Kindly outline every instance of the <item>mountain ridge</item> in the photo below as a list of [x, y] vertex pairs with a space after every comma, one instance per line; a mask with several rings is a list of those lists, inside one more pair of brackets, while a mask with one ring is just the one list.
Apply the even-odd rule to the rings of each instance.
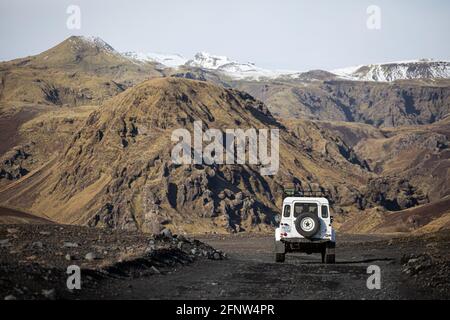
[[[312, 123], [301, 123], [288, 130], [272, 116], [261, 102], [247, 94], [233, 89], [227, 89], [202, 81], [173, 78], [159, 78], [146, 81], [121, 93], [90, 114], [81, 127], [70, 139], [62, 152], [31, 175], [18, 180], [0, 191], [0, 200], [3, 204], [19, 206], [33, 212], [42, 212], [59, 222], [128, 229], [153, 230], [153, 223], [168, 223], [178, 230], [193, 232], [207, 226], [208, 230], [224, 231], [263, 230], [273, 225], [273, 217], [281, 200], [283, 182], [294, 183], [307, 190], [320, 187], [328, 190], [336, 205], [361, 197], [360, 186], [372, 176], [343, 142], [324, 133]], [[201, 120], [205, 127], [223, 130], [237, 125], [241, 128], [276, 128], [280, 129], [280, 172], [274, 177], [262, 177], [256, 165], [190, 165], [178, 166], [171, 162], [169, 143], [172, 130], [180, 127], [192, 129], [193, 120]], [[290, 152], [293, 148], [299, 152]]]
[[430, 79], [450, 79], [450, 62], [443, 60], [436, 61], [431, 59], [421, 59], [419, 60], [403, 61], [372, 64], [333, 70], [331, 72], [345, 79], [357, 81], [393, 82], [399, 80]]
[[[160, 65], [165, 68], [195, 67], [219, 72], [236, 80], [258, 80], [270, 79], [275, 80], [279, 79], [306, 80], [311, 72], [318, 71], [328, 75], [328, 79], [337, 78], [354, 81], [393, 82], [399, 80], [438, 79], [450, 79], [450, 62], [445, 60], [419, 59], [421, 60], [399, 61], [362, 65], [331, 70], [316, 70], [300, 71], [272, 70], [259, 67], [253, 63], [247, 62], [242, 63], [220, 55], [215, 55], [201, 51], [195, 54], [193, 58], [187, 58], [179, 54], [149, 53], [143, 53], [131, 51], [121, 52], [117, 51], [109, 44], [98, 36], [72, 36], [54, 47], [55, 48], [66, 42], [77, 44], [84, 43], [114, 56], [119, 59], [137, 64], [146, 64], [151, 63]], [[44, 55], [54, 48], [42, 53]], [[28, 57], [19, 60], [26, 61]]]
[[[445, 81], [426, 82], [409, 80], [384, 83], [343, 80], [320, 70], [275, 80], [235, 80], [216, 70], [236, 67], [227, 58], [207, 66], [217, 69], [183, 66], [178, 69], [166, 68], [159, 63], [141, 62], [125, 57], [99, 39], [74, 37], [36, 56], [0, 64], [0, 101], [17, 106], [24, 104], [22, 109], [4, 109], [11, 114], [39, 110], [39, 115], [30, 120], [19, 116], [20, 144], [3, 155], [0, 166], [0, 183], [6, 186], [0, 193], [0, 201], [25, 208], [37, 213], [48, 213], [59, 222], [118, 228], [137, 228], [148, 231], [153, 229], [153, 223], [170, 223], [177, 229], [192, 230], [192, 225], [220, 232], [226, 231], [261, 230], [272, 227], [274, 214], [280, 205], [282, 185], [287, 181], [307, 190], [320, 188], [327, 192], [334, 210], [343, 217], [350, 211], [362, 211], [378, 206], [383, 210], [400, 210], [437, 200], [448, 193], [445, 176], [437, 176], [439, 183], [433, 186], [437, 171], [447, 169], [448, 131], [441, 121], [448, 114], [449, 84]], [[273, 179], [261, 177], [258, 169], [247, 166], [202, 167], [194, 166], [182, 168], [171, 165], [167, 148], [168, 137], [161, 136], [175, 126], [188, 126], [196, 118], [212, 128], [227, 128], [244, 125], [260, 128], [272, 123], [282, 129], [282, 153], [280, 175]], [[428, 133], [418, 130], [412, 132], [392, 131], [382, 128], [425, 125], [436, 122], [437, 127]], [[338, 130], [316, 120], [346, 121]], [[400, 160], [397, 148], [401, 150], [411, 162]], [[360, 146], [368, 141], [373, 148], [366, 149]], [[358, 125], [354, 122], [371, 123], [370, 131], [366, 125]], [[386, 134], [396, 135], [393, 139], [384, 139]], [[204, 199], [210, 204], [204, 212]], [[105, 92], [103, 88], [115, 88]]]

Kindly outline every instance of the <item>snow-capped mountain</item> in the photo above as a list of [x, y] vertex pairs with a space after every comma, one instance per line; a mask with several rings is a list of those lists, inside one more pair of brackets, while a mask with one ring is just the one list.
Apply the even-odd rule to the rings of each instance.
[[81, 36], [77, 37], [73, 37], [70, 41], [76, 42], [77, 39], [82, 42], [84, 43], [103, 50], [111, 52], [116, 52], [114, 48], [102, 39], [100, 37], [94, 36]]
[[261, 78], [275, 78], [287, 73], [282, 71], [277, 71], [265, 69], [258, 67], [253, 63], [249, 62], [245, 63], [234, 61], [225, 56], [212, 55], [205, 52], [200, 52], [195, 55], [193, 59], [187, 61], [186, 66], [195, 67], [211, 70], [216, 70], [225, 74], [235, 79], [252, 79], [257, 80]]
[[347, 80], [360, 81], [390, 82], [398, 80], [427, 79], [450, 79], [450, 61], [438, 61], [427, 59], [376, 64], [358, 66], [334, 70], [329, 72], [318, 70], [307, 72], [271, 70], [262, 68], [250, 62], [242, 63], [231, 59], [225, 56], [213, 55], [206, 52], [199, 52], [191, 59], [186, 58], [178, 54], [150, 53], [127, 52], [119, 53], [111, 46], [99, 37], [82, 36], [73, 38], [74, 45], [78, 45], [80, 41], [89, 45], [95, 47], [108, 53], [121, 56], [136, 63], [156, 62], [168, 68], [193, 67], [220, 72], [236, 80], [286, 79], [297, 80], [311, 81], [334, 77], [334, 75]]
[[290, 74], [289, 72], [283, 71], [276, 71], [264, 69], [256, 66], [252, 63], [242, 63], [232, 60], [225, 56], [214, 55], [204, 52], [200, 52], [194, 55], [193, 59], [188, 59], [178, 54], [143, 53], [131, 52], [126, 52], [121, 55], [138, 63], [152, 62], [156, 62], [170, 68], [177, 68], [182, 66], [199, 68], [209, 70], [214, 70], [222, 73], [234, 79], [250, 79], [257, 80], [263, 77], [268, 78], [276, 78], [282, 75]]
[[234, 63], [236, 62], [231, 61], [228, 57], [224, 56], [211, 55], [211, 54], [204, 52], [200, 52], [195, 55], [193, 59], [187, 61], [186, 65], [189, 66], [203, 68], [212, 70], [216, 70], [225, 65]]
[[99, 37], [95, 36], [73, 36], [67, 39], [67, 43], [71, 45], [74, 50], [79, 50], [83, 51], [83, 48], [91, 48], [103, 53], [120, 57], [122, 55], [117, 51], [109, 44]]
[[377, 64], [339, 69], [331, 71], [333, 73], [343, 78], [358, 81], [369, 81], [390, 82], [398, 80], [425, 79], [446, 79], [450, 78], [450, 62], [446, 61], [437, 61], [426, 59], [421, 60], [405, 61]]
[[128, 52], [124, 52], [123, 56], [139, 62], [155, 62], [163, 65], [168, 67], [175, 68], [185, 64], [189, 60], [181, 55], [177, 54], [153, 53], [146, 53]]

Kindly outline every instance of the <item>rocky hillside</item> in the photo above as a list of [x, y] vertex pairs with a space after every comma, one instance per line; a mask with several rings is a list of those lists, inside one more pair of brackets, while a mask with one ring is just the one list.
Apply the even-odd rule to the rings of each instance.
[[[320, 126], [345, 141], [352, 149], [356, 157], [364, 160], [371, 172], [375, 173], [378, 177], [369, 181], [365, 199], [370, 202], [376, 198], [383, 207], [393, 211], [401, 210], [429, 202], [437, 202], [450, 194], [450, 152], [449, 148], [450, 142], [450, 116], [431, 125], [381, 129], [377, 129], [369, 125], [328, 122], [321, 122]], [[415, 196], [411, 197], [414, 192]]]
[[[130, 87], [148, 79], [168, 75], [212, 82], [225, 87], [231, 87], [249, 93], [266, 104], [273, 115], [287, 119], [306, 118], [320, 120], [358, 122], [370, 124], [380, 127], [395, 127], [405, 125], [428, 124], [439, 120], [449, 113], [449, 81], [439, 70], [448, 70], [448, 62], [424, 61], [408, 64], [408, 68], [424, 76], [396, 77], [393, 83], [367, 82], [365, 77], [348, 77], [344, 81], [332, 73], [320, 70], [306, 72], [280, 73], [261, 69], [250, 64], [242, 64], [221, 56], [215, 56], [203, 53], [190, 60], [174, 55], [158, 55], [144, 56], [133, 53], [119, 53], [100, 38], [78, 37], [73, 36], [54, 47], [38, 55], [0, 63], [0, 108], [21, 105], [33, 105], [37, 104], [58, 106], [97, 105]], [[369, 67], [361, 67], [353, 72], [360, 73]], [[378, 66], [382, 68], [392, 68], [391, 64]], [[258, 74], [256, 78], [251, 74]]]
[[[38, 147], [33, 147], [4, 163], [1, 169], [11, 175], [0, 191], [0, 201], [52, 219], [58, 222], [157, 232], [164, 226], [185, 232], [265, 230], [274, 223], [273, 217], [281, 204], [283, 186], [291, 182], [303, 189], [321, 189], [329, 195], [334, 211], [344, 217], [350, 212], [379, 207], [383, 210], [403, 210], [444, 196], [449, 193], [443, 186], [446, 180], [434, 185], [427, 175], [446, 166], [448, 133], [444, 123], [433, 125], [434, 131], [388, 132], [366, 125], [329, 123], [302, 120], [278, 122], [261, 102], [242, 92], [213, 85], [206, 82], [174, 78], [161, 78], [145, 82], [120, 94], [89, 114], [79, 130], [70, 136], [71, 126], [55, 126], [53, 132], [66, 128], [68, 134], [64, 147], [47, 158], [42, 157]], [[224, 130], [230, 128], [275, 128], [280, 130], [280, 169], [276, 176], [261, 176], [259, 165], [175, 165], [171, 160], [171, 134], [174, 129], [186, 128], [192, 132], [195, 120], [202, 120], [204, 127]], [[31, 121], [22, 127], [24, 134], [29, 131], [30, 146], [50, 146], [55, 143], [38, 124], [42, 123], [45, 128], [51, 127], [53, 121], [66, 118], [67, 114], [54, 113]], [[420, 142], [416, 157], [392, 174], [391, 166], [403, 155], [394, 150], [409, 150], [401, 144], [407, 135]], [[421, 152], [435, 152], [434, 160], [421, 160]], [[17, 166], [25, 169], [22, 175], [13, 176]], [[390, 156], [384, 155], [375, 146], [390, 145], [382, 148]], [[413, 174], [415, 170], [423, 171], [423, 177]], [[380, 164], [375, 154], [387, 160]], [[368, 140], [373, 149], [363, 147]]]
[[244, 82], [234, 82], [233, 86], [249, 93], [266, 103], [269, 109], [276, 116], [287, 119], [305, 118], [319, 120], [357, 122], [369, 124], [379, 127], [395, 127], [399, 126], [429, 124], [444, 118], [450, 111], [450, 90], [449, 81], [445, 80], [426, 83], [410, 81], [392, 83], [394, 84], [382, 83], [332, 80], [328, 81], [306, 81]]
[[150, 78], [163, 75], [159, 67], [154, 63], [137, 64], [121, 55], [105, 42], [98, 38], [92, 38], [72, 36], [54, 47], [38, 55], [0, 63], [0, 105], [19, 104], [24, 104], [70, 105], [97, 104], [123, 91], [128, 87]]
[[[21, 207], [36, 213], [42, 213], [59, 222], [113, 227], [151, 231], [163, 224], [192, 232], [203, 230], [235, 231], [264, 229], [273, 223], [273, 216], [281, 200], [282, 184], [295, 183], [303, 188], [322, 188], [332, 196], [337, 206], [345, 200], [350, 207], [359, 193], [357, 188], [367, 181], [368, 173], [363, 163], [352, 158], [350, 150], [340, 139], [324, 135], [316, 125], [298, 126], [289, 130], [273, 118], [262, 103], [244, 93], [211, 85], [204, 82], [172, 78], [166, 78], [145, 82], [117, 96], [89, 116], [84, 125], [73, 137], [65, 152], [31, 174], [6, 186], [0, 193], [0, 200], [7, 204]], [[274, 177], [261, 176], [258, 166], [217, 165], [207, 166], [198, 165], [184, 166], [174, 165], [170, 159], [170, 135], [173, 130], [180, 127], [192, 130], [193, 120], [202, 120], [205, 128], [277, 128], [281, 130], [280, 147], [280, 172]]]
[[[341, 80], [330, 73], [319, 71], [258, 81], [238, 80], [210, 68], [186, 65], [171, 69], [138, 57], [120, 54], [99, 38], [72, 37], [57, 46], [39, 55], [0, 64], [0, 125], [4, 139], [0, 143], [0, 204], [53, 219], [58, 222], [157, 232], [163, 225], [185, 232], [265, 230], [274, 224], [273, 216], [280, 210], [282, 185], [293, 183], [302, 189], [320, 189], [326, 192], [341, 222], [359, 218], [354, 213], [367, 212], [369, 230], [378, 230], [375, 222], [383, 222], [386, 211], [398, 212], [439, 202], [449, 195], [449, 80], [410, 80], [385, 83]], [[169, 159], [172, 147], [170, 136], [174, 129], [186, 128], [192, 132], [192, 123], [201, 120], [205, 128], [225, 129], [234, 128], [275, 128], [280, 130], [280, 170], [275, 177], [262, 176], [258, 165], [177, 166]], [[143, 80], [166, 75], [171, 77]]]

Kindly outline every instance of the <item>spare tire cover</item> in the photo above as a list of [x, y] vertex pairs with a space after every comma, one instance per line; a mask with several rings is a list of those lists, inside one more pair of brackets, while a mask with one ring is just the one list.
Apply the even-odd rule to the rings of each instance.
[[297, 232], [306, 238], [310, 238], [316, 234], [319, 231], [320, 227], [320, 221], [317, 215], [312, 213], [305, 213], [298, 216], [295, 222], [295, 225]]

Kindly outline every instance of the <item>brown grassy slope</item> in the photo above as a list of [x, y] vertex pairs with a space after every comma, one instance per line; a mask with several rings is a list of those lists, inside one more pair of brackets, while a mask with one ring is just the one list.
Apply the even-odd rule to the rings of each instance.
[[398, 177], [406, 179], [415, 185], [420, 187], [427, 196], [430, 201], [436, 201], [450, 194], [450, 117], [433, 124], [425, 126], [405, 127], [381, 131], [385, 137], [381, 138], [371, 138], [359, 143], [355, 148], [355, 152], [366, 160], [374, 171], [384, 176], [391, 177]]
[[[296, 167], [300, 167], [308, 173], [299, 179], [307, 185], [314, 181], [313, 185], [325, 186], [329, 191], [337, 213], [343, 208], [345, 212], [354, 212], [363, 209], [392, 202], [400, 202], [404, 209], [414, 204], [416, 195], [406, 188], [406, 192], [399, 189], [398, 181], [412, 182], [414, 188], [426, 195], [432, 202], [446, 195], [445, 188], [441, 188], [448, 180], [445, 175], [439, 174], [428, 180], [424, 164], [428, 159], [420, 157], [422, 149], [439, 153], [433, 162], [439, 173], [446, 171], [438, 171], [448, 160], [445, 153], [447, 143], [441, 136], [447, 137], [448, 118], [430, 126], [416, 127], [404, 127], [396, 129], [378, 129], [368, 125], [355, 123], [300, 120], [284, 122], [288, 133], [296, 142], [296, 147], [291, 146], [285, 157], [300, 153], [306, 156], [291, 159]], [[13, 166], [2, 166], [11, 173], [22, 167], [30, 172], [23, 178], [2, 192], [7, 195], [19, 192], [22, 203], [30, 203], [34, 201], [41, 186], [45, 186], [51, 171], [43, 169], [49, 167], [48, 161], [53, 159], [65, 149], [68, 142], [79, 129], [91, 112], [98, 108], [94, 106], [90, 107], [62, 108], [58, 110], [37, 108], [38, 115], [33, 119], [20, 126], [21, 145], [16, 148], [10, 158], [16, 158]], [[362, 215], [356, 218], [357, 224], [353, 223], [353, 214], [345, 215], [337, 219], [338, 225], [344, 223], [347, 229], [360, 232], [373, 230], [378, 223], [382, 223], [386, 213], [384, 208], [378, 211], [368, 210]], [[208, 230], [215, 228], [221, 232], [224, 228], [210, 225], [210, 219], [198, 220], [194, 218], [193, 228]], [[79, 201], [88, 192], [84, 192], [55, 210], [64, 211], [73, 207], [75, 213]], [[275, 194], [276, 207], [263, 196], [260, 203], [264, 204], [260, 211], [278, 210], [280, 197]], [[236, 207], [228, 204], [221, 208], [214, 204], [213, 210], [231, 213]], [[441, 219], [433, 220], [430, 228], [439, 228], [446, 223], [444, 215]], [[402, 149], [407, 149], [414, 156], [397, 159]], [[322, 167], [323, 162], [340, 169], [336, 173]], [[183, 90], [190, 91], [189, 86], [184, 86], [174, 100], [183, 100]], [[384, 161], [398, 165], [395, 170], [383, 164]], [[4, 186], [15, 181], [2, 179], [0, 183]], [[24, 159], [17, 157], [17, 150], [28, 156]], [[228, 220], [214, 222], [221, 226], [229, 224]], [[441, 142], [437, 151], [430, 142]], [[169, 211], [173, 209], [169, 203], [169, 209], [161, 207], [160, 211]], [[374, 172], [370, 173], [364, 168], [366, 164]], [[188, 179], [188, 175], [181, 174], [181, 180]], [[287, 179], [293, 178], [291, 169]], [[405, 145], [405, 134], [410, 143]], [[379, 187], [381, 182], [385, 182], [383, 189]], [[354, 164], [348, 168], [346, 161]], [[211, 99], [204, 99], [209, 106]], [[317, 159], [324, 160], [311, 165]], [[192, 186], [188, 185], [180, 187], [188, 189]], [[78, 220], [71, 220], [70, 223], [79, 223]], [[78, 214], [74, 213], [76, 219], [80, 218]], [[362, 199], [369, 203], [361, 204]], [[381, 169], [386, 168], [390, 169], [385, 172]], [[175, 84], [180, 82], [174, 78]], [[33, 110], [25, 107], [25, 111]], [[382, 180], [386, 177], [390, 178], [386, 181]]]
[[314, 121], [323, 129], [329, 131], [331, 135], [336, 135], [342, 139], [347, 145], [353, 148], [358, 144], [363, 141], [370, 139], [376, 139], [385, 137], [381, 130], [371, 125], [361, 123], [353, 122], [326, 121]]
[[[261, 103], [245, 93], [224, 89], [204, 82], [171, 78], [150, 80], [128, 90], [107, 102], [101, 108], [90, 115], [82, 129], [74, 136], [65, 153], [28, 178], [27, 176], [0, 192], [0, 201], [26, 208], [34, 212], [43, 212], [58, 222], [97, 225], [130, 229], [151, 230], [155, 224], [163, 223], [190, 232], [205, 230], [261, 230], [272, 223], [273, 215], [280, 204], [283, 182], [295, 182], [306, 188], [321, 186], [333, 194], [338, 194], [345, 190], [345, 194], [354, 194], [367, 177], [363, 169], [358, 165], [351, 163], [340, 154], [337, 146], [330, 144], [323, 150], [311, 152], [305, 136], [320, 139], [319, 129], [313, 125], [294, 134], [286, 129], [274, 119]], [[274, 177], [261, 177], [258, 166], [176, 166], [170, 162], [171, 141], [169, 136], [174, 128], [187, 128], [192, 131], [193, 120], [202, 120], [206, 127], [222, 129], [231, 128], [278, 128], [282, 131], [280, 148], [281, 166], [279, 173]]]
[[7, 125], [0, 127], [1, 132], [5, 134], [6, 139], [1, 141], [0, 146], [5, 152], [0, 155], [0, 187], [5, 186], [39, 168], [64, 150], [69, 140], [80, 128], [90, 113], [98, 107], [94, 106], [68, 107], [61, 107], [56, 109], [52, 107], [36, 106], [25, 106], [21, 108], [8, 109], [8, 113], [0, 117], [0, 125], [2, 122]]
[[11, 208], [4, 207], [0, 207], [0, 224], [52, 224], [53, 222], [48, 219], [41, 217], [28, 213]]
[[[365, 198], [369, 200], [375, 198], [379, 199], [379, 204], [391, 205], [395, 202], [404, 206], [396, 209], [405, 209], [404, 205], [415, 198], [406, 199], [413, 189], [417, 194], [415, 208], [394, 212], [388, 212], [383, 208], [375, 208], [347, 215], [338, 219], [339, 227], [345, 232], [430, 232], [450, 228], [450, 204], [448, 200], [450, 193], [449, 185], [450, 177], [450, 156], [449, 152], [450, 120], [448, 117], [431, 125], [402, 127], [390, 129], [376, 129], [371, 126], [361, 124], [337, 123], [325, 123], [327, 130], [343, 139], [354, 147], [354, 151], [359, 158], [365, 159], [370, 168], [379, 178], [369, 181]], [[407, 180], [409, 185], [402, 193], [395, 193], [397, 187], [400, 191]], [[356, 124], [357, 130], [353, 128]]]
[[316, 120], [343, 121], [367, 123], [379, 127], [394, 127], [408, 125], [429, 124], [444, 118], [450, 111], [450, 80], [428, 81], [402, 81], [391, 83], [359, 82], [338, 80], [316, 81], [272, 80], [259, 82], [251, 81], [236, 81], [231, 83], [233, 87], [247, 92], [264, 102], [275, 116], [286, 119], [295, 119], [304, 118]]
[[69, 105], [98, 104], [124, 90], [128, 87], [150, 78], [161, 76], [163, 71], [155, 64], [150, 63], [142, 64], [137, 64], [123, 57], [106, 44], [92, 42], [80, 37], [72, 36], [56, 46], [38, 55], [6, 62], [0, 63], [0, 104], [7, 105], [13, 103], [23, 103]]
[[320, 127], [339, 137], [347, 144], [352, 147], [353, 151], [357, 157], [365, 160], [371, 171], [377, 175], [385, 178], [391, 182], [395, 180], [406, 180], [421, 190], [430, 201], [436, 201], [450, 194], [448, 182], [449, 178], [450, 156], [449, 150], [450, 140], [450, 116], [442, 120], [429, 125], [377, 129], [370, 125], [351, 123], [319, 122]]
[[26, 110], [22, 110], [18, 112], [12, 110], [8, 108], [8, 110], [0, 109], [0, 126], [2, 140], [1, 138], [0, 143], [0, 156], [21, 142], [21, 138], [19, 130], [21, 125], [34, 117], [38, 112], [38, 111], [30, 108], [26, 108]]
[[450, 198], [449, 196], [435, 202], [396, 212], [386, 212], [378, 208], [367, 210], [363, 212], [353, 213], [349, 215], [344, 219], [339, 219], [338, 224], [339, 231], [347, 233], [413, 233], [418, 234], [431, 233], [443, 230], [450, 230]]

